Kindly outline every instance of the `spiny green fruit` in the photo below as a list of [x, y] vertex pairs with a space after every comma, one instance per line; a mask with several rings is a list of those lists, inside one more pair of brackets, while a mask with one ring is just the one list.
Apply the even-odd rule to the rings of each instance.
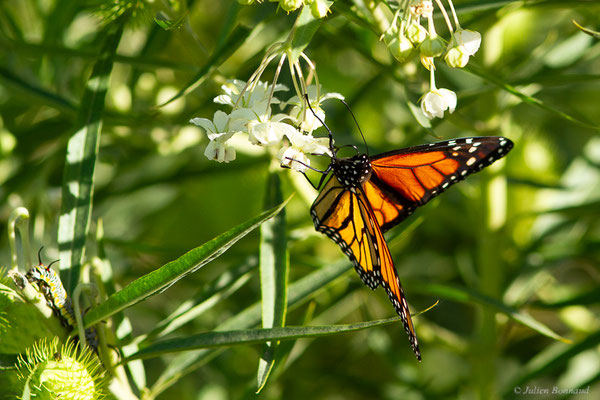
[[41, 400], [59, 399], [78, 400], [94, 400], [106, 398], [106, 377], [104, 368], [94, 353], [86, 347], [83, 351], [72, 342], [60, 345], [57, 337], [50, 341], [43, 339], [27, 350], [25, 356], [20, 356], [17, 366], [20, 379], [23, 385], [23, 394], [30, 393], [32, 397]]

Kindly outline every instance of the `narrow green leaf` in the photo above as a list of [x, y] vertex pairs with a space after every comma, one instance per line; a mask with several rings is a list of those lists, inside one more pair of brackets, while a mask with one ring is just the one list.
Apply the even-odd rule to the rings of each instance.
[[574, 20], [572, 20], [573, 24], [579, 29], [585, 33], [595, 38], [596, 38], [600, 39], [600, 32], [594, 31], [590, 29], [584, 27], [580, 25]]
[[85, 255], [84, 247], [89, 230], [89, 226], [92, 208], [95, 163], [99, 147], [106, 93], [108, 89], [115, 54], [122, 35], [125, 20], [122, 19], [108, 25], [99, 58], [94, 65], [83, 95], [76, 126], [77, 130], [68, 142], [62, 189], [62, 202], [59, 221], [58, 234], [58, 240], [60, 259], [61, 278], [68, 292], [72, 293], [79, 279], [80, 268]]
[[416, 284], [411, 285], [412, 290], [430, 294], [459, 302], [466, 303], [476, 302], [488, 307], [492, 307], [505, 314], [514, 320], [534, 330], [543, 335], [568, 344], [569, 340], [564, 338], [553, 331], [545, 325], [530, 316], [504, 304], [500, 301], [467, 288], [437, 284]]
[[586, 121], [582, 121], [566, 113], [552, 107], [537, 98], [522, 93], [513, 86], [506, 83], [499, 78], [488, 73], [481, 68], [470, 64], [464, 70], [489, 82], [518, 97], [524, 102], [532, 105], [556, 115], [577, 125], [595, 130], [599, 130], [600, 126], [595, 125]]
[[76, 106], [66, 99], [54, 93], [50, 92], [43, 88], [37, 86], [33, 83], [29, 82], [17, 75], [12, 71], [0, 66], [0, 81], [4, 87], [8, 89], [14, 94], [20, 93], [30, 101], [34, 101], [47, 106], [53, 107], [68, 114], [73, 114], [76, 110]]
[[240, 239], [245, 236], [264, 222], [281, 211], [287, 202], [286, 202], [243, 223], [218, 236], [210, 241], [192, 250], [173, 261], [146, 275], [139, 278], [111, 296], [104, 302], [93, 308], [86, 314], [85, 319], [86, 327], [94, 324], [153, 295], [164, 291], [180, 279], [192, 273], [221, 255]]
[[210, 332], [199, 334], [184, 338], [179, 338], [162, 341], [146, 348], [131, 356], [124, 362], [134, 359], [155, 357], [162, 354], [206, 348], [221, 347], [227, 347], [235, 345], [256, 344], [276, 340], [289, 340], [318, 337], [361, 330], [388, 324], [399, 321], [399, 316], [387, 319], [371, 321], [354, 324], [320, 326], [290, 327], [263, 329], [256, 329]]
[[203, 313], [211, 308], [216, 304], [236, 291], [250, 278], [250, 271], [258, 265], [257, 256], [250, 256], [243, 263], [236, 267], [225, 271], [213, 282], [209, 284], [197, 295], [193, 298], [183, 303], [170, 315], [162, 321], [149, 333], [136, 338], [136, 342], [145, 341], [149, 341], [155, 338], [164, 336], [174, 331], [185, 324], [198, 317]]
[[297, 62], [301, 54], [308, 45], [312, 39], [312, 38], [323, 21], [323, 19], [318, 19], [314, 18], [309, 7], [304, 5], [293, 27], [291, 46], [289, 53], [288, 53], [290, 61], [293, 63]]
[[[283, 211], [275, 217], [261, 225], [260, 260], [261, 295], [262, 313], [262, 328], [283, 327], [285, 323], [287, 302], [287, 286], [289, 263], [289, 254], [287, 250], [285, 211]], [[264, 346], [257, 373], [257, 393], [262, 390], [274, 365], [278, 342], [267, 342]], [[270, 172], [267, 181], [267, 187], [265, 201], [265, 209], [269, 209], [283, 200], [280, 177], [279, 172]]]
[[428, 130], [431, 131], [432, 127], [431, 122], [423, 113], [420, 107], [415, 104], [411, 101], [407, 99], [407, 105], [411, 113], [412, 114], [419, 125]]
[[588, 350], [597, 348], [600, 343], [600, 330], [590, 335], [583, 340], [577, 343], [569, 345], [558, 343], [539, 354], [528, 363], [516, 379], [512, 382], [508, 383], [505, 389], [505, 393], [508, 397], [512, 394], [514, 389], [543, 375], [546, 375], [553, 371], [564, 371], [570, 360], [576, 355]]
[[600, 291], [596, 289], [592, 289], [592, 290], [573, 296], [564, 299], [551, 302], [536, 301], [529, 303], [530, 306], [549, 309], [556, 309], [570, 306], [585, 305], [583, 306], [589, 305], [600, 304]]
[[[205, 349], [181, 353], [173, 358], [167, 367], [149, 391], [155, 397], [174, 384], [183, 376], [194, 371], [219, 354], [220, 349]], [[321, 289], [339, 277], [352, 267], [348, 261], [344, 260], [324, 268], [320, 269], [290, 285], [288, 293], [288, 308], [296, 307], [307, 301]], [[261, 313], [260, 303], [255, 303], [233, 317], [225, 321], [214, 329], [220, 331], [236, 329], [243, 329], [255, 326], [260, 323]]]

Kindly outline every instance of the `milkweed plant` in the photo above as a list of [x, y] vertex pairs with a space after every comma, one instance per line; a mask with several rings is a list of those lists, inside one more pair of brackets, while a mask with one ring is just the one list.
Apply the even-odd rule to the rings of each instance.
[[[94, 58], [90, 74], [79, 105], [55, 93], [46, 93], [41, 82], [29, 82], [27, 73], [18, 78], [12, 53], [0, 70], [1, 77], [35, 98], [66, 114], [48, 124], [61, 127], [55, 138], [39, 140], [44, 148], [62, 147], [64, 170], [57, 250], [47, 249], [60, 259], [46, 277], [31, 279], [37, 249], [31, 249], [26, 209], [18, 207], [23, 198], [0, 192], [12, 212], [7, 225], [11, 260], [10, 268], [0, 268], [0, 359], [3, 369], [0, 375], [0, 389], [23, 398], [55, 399], [154, 398], [175, 385], [182, 376], [204, 365], [218, 353], [212, 347], [260, 343], [265, 345], [257, 375], [258, 391], [264, 386], [277, 358], [272, 355], [280, 340], [306, 338], [381, 325], [390, 321], [284, 330], [287, 302], [298, 304], [348, 270], [348, 264], [336, 265], [291, 285], [297, 296], [287, 299], [287, 294], [268, 295], [213, 330], [179, 340], [166, 337], [248, 281], [248, 271], [260, 264], [270, 266], [278, 281], [261, 272], [261, 291], [287, 286], [289, 257], [283, 195], [277, 174], [281, 166], [303, 173], [312, 168], [311, 156], [332, 156], [329, 139], [316, 131], [326, 122], [326, 101], [345, 99], [345, 94], [327, 90], [329, 83], [317, 74], [321, 60], [310, 52], [311, 38], [322, 25], [340, 18], [363, 25], [392, 65], [413, 69], [420, 85], [413, 98], [421, 104], [410, 109], [419, 122], [445, 117], [459, 107], [455, 91], [436, 84], [436, 67], [465, 68], [481, 46], [481, 34], [462, 27], [452, 0], [345, 1], [319, 0], [232, 0], [224, 33], [216, 43], [213, 57], [206, 51], [206, 60], [195, 80], [170, 100], [196, 95], [199, 87], [219, 109], [211, 116], [190, 108], [181, 113], [179, 122], [200, 137], [204, 131], [208, 143], [200, 151], [210, 160], [228, 164], [249, 147], [267, 156], [269, 163], [269, 197], [262, 212], [119, 289], [104, 250], [102, 219], [92, 213], [99, 152], [108, 144], [118, 154], [120, 140], [129, 135], [117, 126], [128, 112], [108, 114], [115, 134], [101, 141], [102, 124], [113, 63], [132, 63], [127, 67], [166, 69], [167, 62], [144, 59], [155, 47], [143, 48], [140, 58], [117, 54], [123, 33], [149, 28], [148, 38], [170, 32], [194, 45], [198, 42], [188, 7], [210, 7], [214, 2], [157, 1], [101, 0], [93, 8], [71, 7], [65, 15], [84, 15], [81, 25], [98, 35], [89, 44], [86, 30], [80, 43], [100, 46], [99, 56]], [[250, 256], [237, 270], [224, 273], [201, 296], [185, 303], [154, 328], [140, 334], [122, 311], [166, 290], [224, 253], [236, 242], [259, 227], [261, 232], [260, 260]], [[255, 32], [272, 21], [265, 17], [251, 29], [237, 24], [238, 13], [262, 6], [285, 21], [285, 32], [265, 41], [245, 76], [225, 75], [219, 67], [243, 45], [254, 46]], [[23, 188], [20, 180], [10, 175], [24, 167], [31, 177], [31, 164], [45, 162], [44, 151], [27, 149], [27, 162], [6, 162], [19, 141], [0, 120], [0, 182]], [[473, 298], [498, 312], [494, 307], [534, 331], [559, 341], [564, 339], [534, 319], [496, 300], [451, 289], [443, 293], [459, 302]], [[152, 387], [148, 387], [142, 358], [159, 357], [169, 352], [176, 353]], [[163, 102], [158, 101], [130, 121], [132, 126], [160, 112]], [[21, 113], [14, 121], [41, 120], [56, 111]], [[26, 58], [47, 45], [21, 46], [17, 40], [10, 51], [27, 51]], [[92, 58], [86, 50], [59, 51], [59, 58], [77, 54], [88, 63]], [[22, 13], [1, 13], [15, 27]], [[547, 110], [551, 108], [512, 89], [512, 93]], [[465, 347], [456, 334], [445, 337], [452, 346]], [[51, 76], [49, 56], [37, 69]], [[553, 157], [532, 146], [549, 166]], [[76, 114], [73, 132], [61, 129]], [[206, 82], [219, 82], [220, 89], [207, 90]], [[0, 86], [0, 102], [5, 103], [6, 90]], [[496, 386], [483, 382], [482, 386], [492, 393]], [[53, 16], [62, 15], [61, 2], [57, 7]], [[1, 33], [0, 43], [13, 43]], [[498, 179], [494, 190], [506, 189]], [[46, 135], [47, 125], [35, 126]], [[556, 112], [562, 118], [574, 121], [573, 117]], [[42, 238], [38, 223], [34, 236]], [[46, 7], [34, 8], [41, 16]], [[486, 282], [499, 281], [494, 274]], [[567, 187], [558, 183], [550, 189]], [[135, 69], [136, 79], [144, 74]], [[278, 3], [269, 9], [265, 3]], [[270, 314], [270, 325], [263, 322]], [[136, 85], [144, 87], [141, 77]]]

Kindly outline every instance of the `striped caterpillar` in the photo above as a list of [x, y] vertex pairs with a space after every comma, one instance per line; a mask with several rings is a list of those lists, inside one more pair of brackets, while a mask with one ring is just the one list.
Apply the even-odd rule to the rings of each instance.
[[[54, 314], [58, 317], [63, 326], [73, 329], [76, 325], [75, 314], [71, 300], [68, 296], [59, 275], [50, 267], [59, 260], [52, 261], [48, 266], [44, 266], [41, 259], [41, 252], [43, 248], [41, 247], [38, 253], [38, 258], [39, 264], [33, 267], [27, 272], [26, 276], [29, 282], [36, 284], [46, 300], [48, 306], [52, 309]], [[89, 328], [85, 330], [86, 339], [89, 345], [96, 351], [98, 343], [97, 334], [93, 328]]]

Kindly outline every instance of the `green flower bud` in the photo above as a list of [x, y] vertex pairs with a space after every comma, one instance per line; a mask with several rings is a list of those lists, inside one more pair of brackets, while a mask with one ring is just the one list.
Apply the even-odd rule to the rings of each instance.
[[293, 11], [297, 9], [303, 5], [303, 0], [280, 0], [279, 3], [280, 7], [287, 12], [289, 12]]
[[399, 36], [395, 38], [389, 43], [388, 42], [388, 47], [393, 56], [400, 62], [405, 62], [411, 59], [416, 53], [415, 48], [412, 43], [408, 38], [403, 35], [399, 35]]
[[428, 36], [421, 44], [420, 49], [421, 53], [427, 57], [438, 57], [444, 52], [445, 46], [444, 40], [441, 37], [437, 36], [433, 38]]
[[310, 5], [312, 16], [317, 19], [324, 18], [327, 14], [329, 11], [329, 7], [330, 9], [331, 2], [323, 0], [311, 0]]
[[393, 26], [384, 32], [380, 39], [381, 40], [382, 39], [386, 45], [387, 46], [389, 47], [391, 42], [397, 39], [398, 35], [398, 30], [397, 26]]
[[406, 29], [406, 35], [408, 39], [412, 42], [414, 46], [417, 46], [423, 42], [427, 38], [428, 34], [427, 30], [417, 22], [413, 20]]

